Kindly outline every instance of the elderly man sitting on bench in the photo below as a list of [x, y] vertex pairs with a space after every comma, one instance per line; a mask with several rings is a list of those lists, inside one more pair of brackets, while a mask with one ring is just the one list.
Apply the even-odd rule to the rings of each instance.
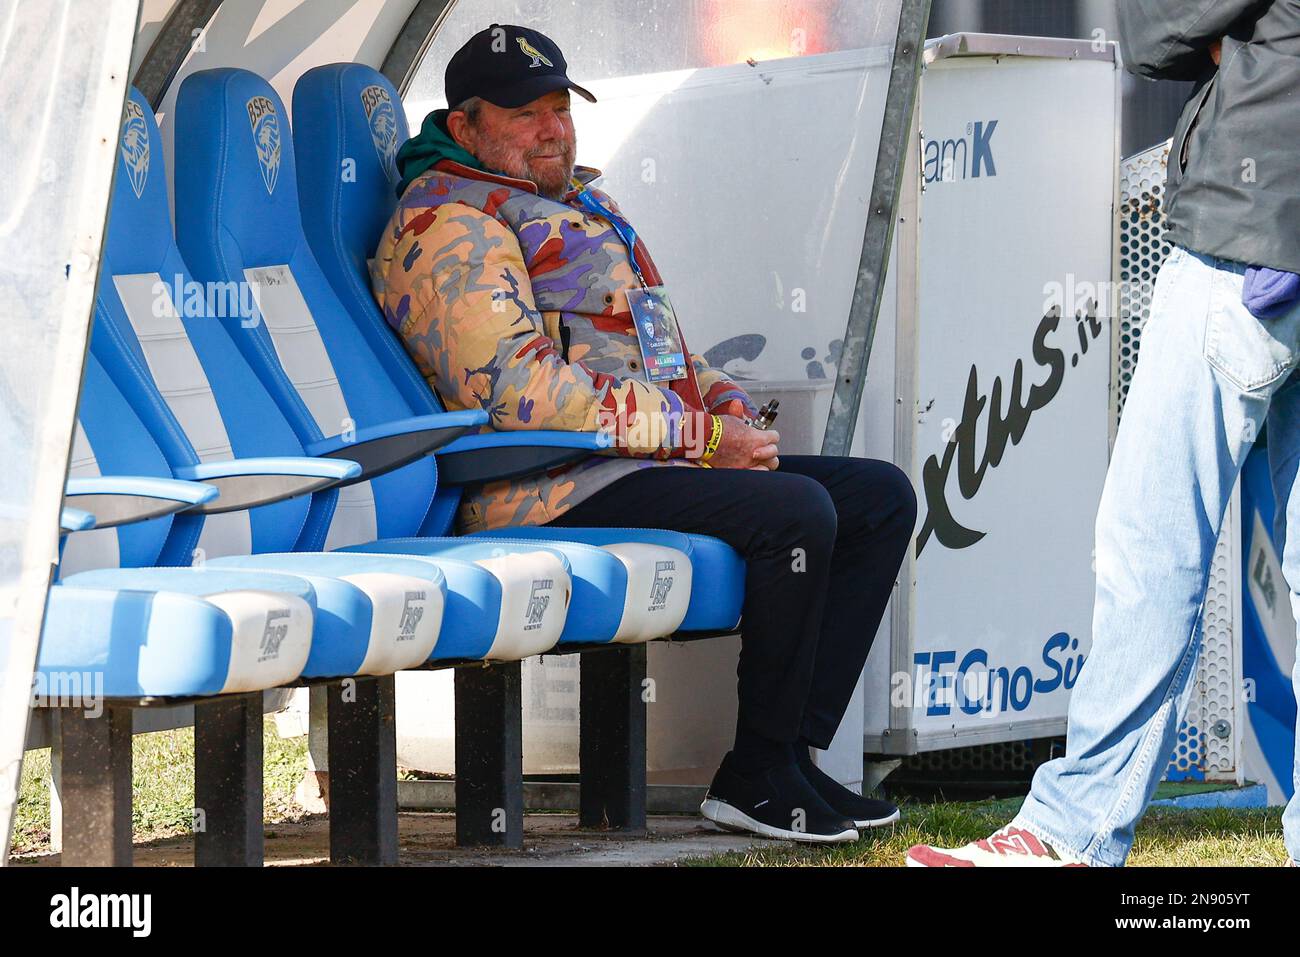
[[864, 458], [778, 455], [779, 434], [754, 424], [758, 411], [741, 387], [688, 350], [662, 279], [642, 241], [611, 198], [590, 185], [597, 171], [578, 166], [569, 92], [595, 99], [568, 78], [565, 60], [555, 43], [534, 30], [496, 24], [474, 36], [451, 58], [445, 74], [449, 110], [434, 111], [398, 154], [401, 201], [379, 244], [373, 267], [374, 291], [387, 319], [448, 409], [486, 409], [493, 430], [607, 431], [614, 441], [610, 450], [549, 471], [468, 488], [457, 522], [464, 533], [518, 525], [655, 527], [717, 536], [747, 560], [736, 739], [710, 786], [701, 812], [723, 827], [811, 843], [854, 840], [859, 830], [896, 821], [897, 807], [847, 790], [813, 765], [809, 748], [828, 748], [856, 685], [913, 531], [917, 501], [907, 477], [892, 464]]

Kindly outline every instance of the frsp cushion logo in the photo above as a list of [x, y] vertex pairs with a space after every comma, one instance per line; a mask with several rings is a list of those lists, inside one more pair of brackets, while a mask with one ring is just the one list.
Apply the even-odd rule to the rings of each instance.
[[275, 104], [266, 96], [255, 96], [246, 103], [259, 164], [268, 193], [272, 194], [277, 181], [281, 158], [281, 136]]
[[281, 645], [287, 634], [289, 618], [291, 614], [288, 609], [269, 611], [259, 650], [259, 662], [277, 658]]
[[525, 630], [533, 630], [541, 626], [545, 611], [549, 604], [550, 598], [549, 592], [553, 588], [554, 580], [550, 579], [533, 580], [526, 612], [526, 619]]
[[407, 591], [406, 594], [397, 641], [404, 641], [413, 639], [418, 625], [424, 613], [424, 608], [422, 604], [426, 597], [426, 591]]
[[671, 560], [655, 562], [655, 575], [651, 589], [649, 611], [663, 610], [675, 576], [667, 573], [675, 571], [675, 561]]
[[121, 152], [133, 190], [138, 200], [141, 196], [147, 179], [150, 157], [150, 146], [147, 123], [142, 109], [135, 101], [128, 99], [125, 104], [125, 115], [122, 128], [121, 141]]
[[397, 141], [398, 123], [397, 115], [389, 93], [385, 87], [375, 84], [361, 90], [361, 98], [368, 122], [373, 142], [386, 176], [391, 182], [397, 179], [395, 160], [398, 145]]

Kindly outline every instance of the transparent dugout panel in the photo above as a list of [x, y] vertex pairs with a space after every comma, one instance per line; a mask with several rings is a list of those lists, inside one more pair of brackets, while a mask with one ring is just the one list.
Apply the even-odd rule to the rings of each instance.
[[126, 75], [138, 12], [138, 0], [0, 1], [0, 93], [6, 108], [0, 128], [0, 153], [6, 158], [5, 187], [0, 192], [0, 612], [0, 828], [4, 837], [0, 865], [6, 860], [33, 686], [33, 672], [48, 586], [57, 557], [59, 517], [126, 85]]

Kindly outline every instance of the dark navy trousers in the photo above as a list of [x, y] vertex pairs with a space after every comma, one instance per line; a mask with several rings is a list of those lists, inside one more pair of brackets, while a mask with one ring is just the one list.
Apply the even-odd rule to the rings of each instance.
[[[816, 748], [827, 749], [843, 716], [874, 639], [914, 529], [917, 508], [915, 492], [905, 474], [891, 463], [862, 458], [781, 454], [779, 471], [662, 467], [639, 469], [587, 498], [548, 524], [567, 527], [648, 526], [711, 535], [729, 543], [747, 562], [738, 681], [739, 727], [775, 741], [793, 743], [802, 738]], [[697, 577], [694, 587], [708, 587]]]

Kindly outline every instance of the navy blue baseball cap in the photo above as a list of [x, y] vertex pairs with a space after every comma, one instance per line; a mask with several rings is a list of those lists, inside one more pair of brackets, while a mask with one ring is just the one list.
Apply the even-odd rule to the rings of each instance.
[[518, 108], [552, 91], [568, 88], [592, 103], [596, 101], [594, 95], [567, 77], [567, 63], [557, 45], [541, 32], [514, 25], [493, 24], [472, 37], [450, 58], [445, 73], [445, 92], [449, 106], [454, 108], [471, 97], [477, 97], [502, 108]]

